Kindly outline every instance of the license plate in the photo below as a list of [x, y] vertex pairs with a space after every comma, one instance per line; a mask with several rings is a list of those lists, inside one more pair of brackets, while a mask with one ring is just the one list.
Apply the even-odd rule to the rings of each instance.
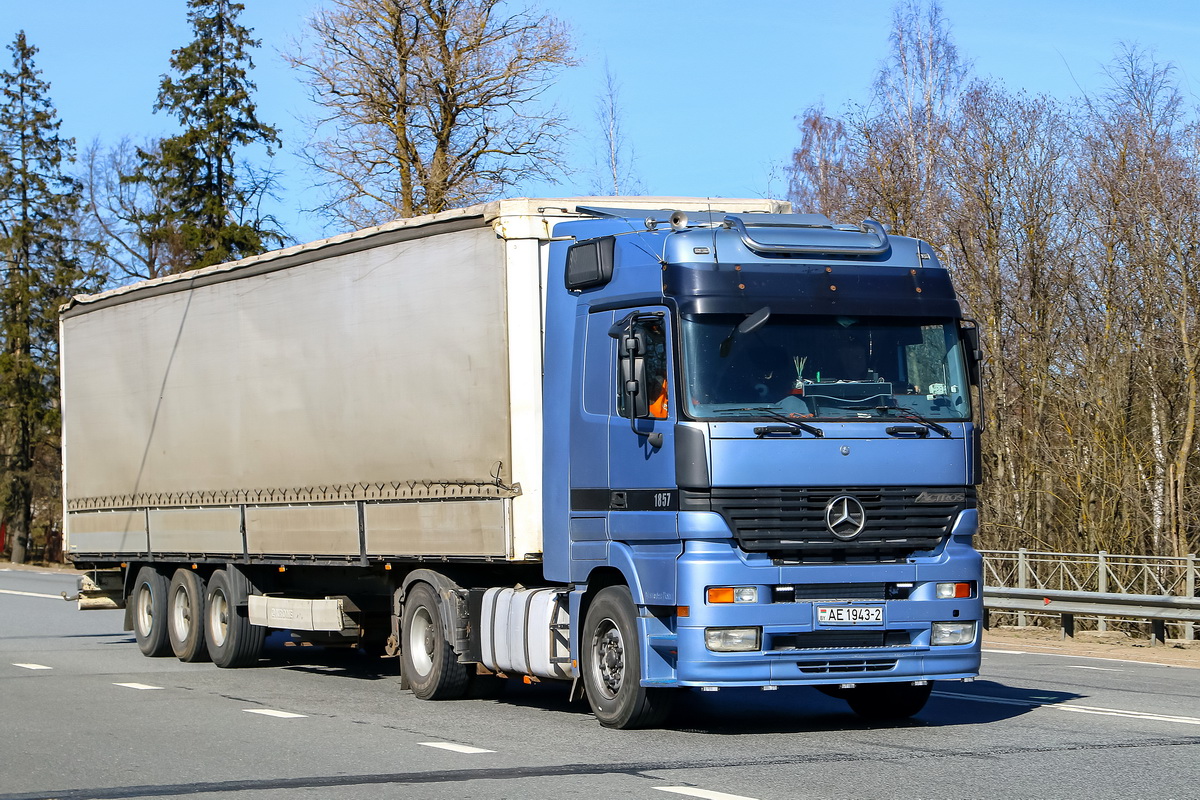
[[869, 606], [854, 605], [850, 606], [817, 606], [817, 623], [825, 625], [879, 625], [884, 623], [883, 606]]

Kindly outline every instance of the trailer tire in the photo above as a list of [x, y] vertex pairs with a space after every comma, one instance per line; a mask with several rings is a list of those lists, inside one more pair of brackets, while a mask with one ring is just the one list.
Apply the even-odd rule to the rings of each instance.
[[636, 612], [629, 589], [624, 586], [611, 586], [601, 590], [589, 606], [580, 642], [582, 675], [587, 699], [598, 721], [605, 727], [624, 729], [651, 727], [660, 723], [666, 718], [675, 695], [671, 689], [642, 687], [641, 682], [641, 655], [636, 620]]
[[258, 661], [262, 652], [266, 629], [250, 623], [247, 606], [248, 592], [244, 578], [225, 570], [217, 570], [210, 578], [205, 596], [204, 631], [208, 654], [218, 667], [233, 668], [251, 665]]
[[416, 583], [410, 589], [405, 600], [402, 622], [402, 666], [404, 675], [414, 695], [423, 700], [459, 699], [467, 693], [470, 676], [467, 665], [460, 664], [446, 635], [446, 625], [441, 613], [435, 592], [427, 583]]
[[909, 683], [892, 683], [862, 684], [845, 691], [844, 698], [856, 714], [865, 719], [875, 721], [902, 720], [919, 713], [927, 703], [932, 687], [931, 682], [923, 685], [913, 685]]
[[181, 567], [175, 573], [170, 582], [167, 598], [168, 635], [171, 648], [177, 658], [184, 662], [196, 662], [209, 660], [204, 632], [205, 582], [195, 571]]
[[167, 611], [168, 583], [167, 577], [152, 566], [142, 566], [137, 574], [131, 594], [132, 619], [135, 639], [141, 652], [147, 657], [158, 657], [167, 655], [170, 651], [170, 643], [168, 639], [168, 615]]

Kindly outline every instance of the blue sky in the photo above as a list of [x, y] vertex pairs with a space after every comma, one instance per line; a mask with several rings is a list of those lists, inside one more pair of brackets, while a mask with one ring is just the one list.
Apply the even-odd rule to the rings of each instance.
[[[567, 196], [589, 192], [597, 140], [594, 107], [602, 89], [605, 61], [619, 83], [624, 126], [635, 155], [634, 170], [647, 195], [783, 196], [787, 186], [779, 171], [797, 142], [796, 117], [816, 102], [835, 112], [852, 102], [865, 101], [873, 75], [887, 53], [892, 3], [873, 0], [847, 3], [770, 0], [694, 0], [684, 3], [625, 0], [544, 0], [539, 5], [571, 25], [580, 66], [565, 72], [550, 93], [577, 130], [567, 143], [572, 173], [558, 185], [528, 184], [512, 195]], [[21, 28], [40, 52], [36, 58], [63, 122], [63, 133], [76, 139], [79, 149], [97, 138], [108, 144], [128, 135], [136, 141], [173, 133], [174, 119], [151, 113], [161, 74], [166, 73], [171, 50], [191, 40], [182, 0], [0, 0], [0, 36], [7, 45]], [[1181, 0], [969, 0], [944, 0], [943, 7], [961, 54], [974, 62], [975, 73], [1000, 79], [1009, 87], [1066, 99], [1097, 90], [1104, 82], [1102, 70], [1122, 41], [1152, 49], [1160, 60], [1173, 62], [1190, 106], [1200, 105], [1200, 2]], [[300, 242], [335, 232], [306, 210], [316, 204], [315, 179], [293, 154], [307, 134], [298, 119], [310, 110], [304, 88], [278, 55], [304, 28], [305, 17], [321, 0], [246, 0], [242, 20], [264, 44], [255, 56], [259, 117], [281, 128], [284, 148], [272, 165], [282, 171], [281, 199], [273, 210]]]

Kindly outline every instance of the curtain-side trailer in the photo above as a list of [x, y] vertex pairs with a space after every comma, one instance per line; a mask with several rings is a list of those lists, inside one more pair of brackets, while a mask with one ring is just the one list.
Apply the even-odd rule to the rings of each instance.
[[403, 680], [422, 699], [462, 697], [471, 682], [518, 676], [568, 681], [608, 727], [656, 724], [680, 689], [814, 684], [869, 716], [907, 716], [923, 707], [932, 679], [969, 679], [978, 672], [981, 562], [973, 546], [978, 445], [971, 404], [978, 378], [978, 335], [961, 314], [946, 272], [924, 242], [889, 235], [875, 222], [845, 227], [771, 201], [688, 198], [511, 199], [421, 217], [71, 300], [60, 319], [67, 551], [82, 570], [81, 605], [120, 605], [143, 653], [235, 667], [258, 661], [269, 628], [323, 643], [357, 644], [400, 657]]

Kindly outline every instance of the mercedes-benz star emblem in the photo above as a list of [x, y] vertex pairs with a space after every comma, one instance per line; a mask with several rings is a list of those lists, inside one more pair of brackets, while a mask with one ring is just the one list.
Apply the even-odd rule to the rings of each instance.
[[844, 540], [851, 540], [860, 534], [864, 528], [866, 520], [865, 510], [860, 502], [854, 496], [842, 495], [831, 500], [825, 507], [825, 519], [828, 529], [838, 538]]

